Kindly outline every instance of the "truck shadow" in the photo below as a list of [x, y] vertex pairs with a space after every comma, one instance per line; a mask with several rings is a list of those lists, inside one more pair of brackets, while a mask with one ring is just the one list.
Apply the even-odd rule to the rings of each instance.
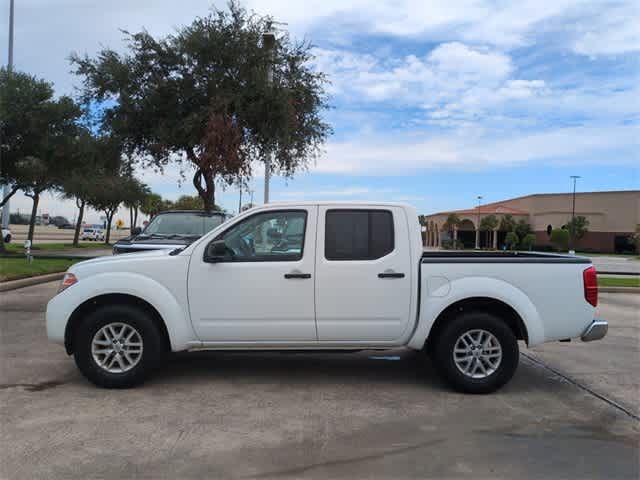
[[[400, 350], [383, 352], [367, 351], [350, 353], [215, 352], [209, 351], [172, 354], [164, 365], [146, 385], [175, 384], [204, 384], [212, 381], [233, 382], [249, 385], [284, 384], [292, 386], [341, 384], [360, 385], [374, 388], [378, 385], [410, 386], [435, 391], [453, 393], [450, 387], [441, 380], [428, 357], [419, 352]], [[514, 392], [530, 392], [536, 390], [554, 390], [571, 387], [565, 382], [521, 357], [520, 365], [513, 378], [501, 391]]]
[[177, 377], [182, 381], [188, 379], [192, 381], [205, 380], [222, 380], [237, 379], [248, 383], [285, 382], [289, 384], [318, 383], [325, 382], [330, 383], [343, 382], [368, 384], [372, 382], [406, 384], [422, 384], [427, 382], [440, 389], [445, 389], [427, 357], [417, 352], [407, 351], [363, 351], [355, 353], [324, 353], [226, 352], [197, 352], [173, 354], [162, 369], [154, 377], [154, 382], [165, 382]]

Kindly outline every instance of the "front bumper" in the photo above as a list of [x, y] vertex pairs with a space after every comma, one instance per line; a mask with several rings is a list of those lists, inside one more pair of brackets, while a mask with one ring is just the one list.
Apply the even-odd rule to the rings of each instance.
[[598, 319], [594, 319], [587, 329], [585, 330], [581, 336], [581, 340], [586, 342], [591, 341], [599, 340], [605, 337], [608, 331], [608, 322], [604, 320]]

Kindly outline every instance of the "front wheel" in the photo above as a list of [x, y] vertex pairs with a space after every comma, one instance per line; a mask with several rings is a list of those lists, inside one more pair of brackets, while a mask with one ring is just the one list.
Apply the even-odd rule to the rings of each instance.
[[489, 313], [479, 312], [468, 312], [451, 319], [435, 340], [434, 359], [438, 372], [456, 390], [467, 393], [490, 393], [500, 388], [510, 380], [517, 369], [519, 357], [519, 350], [516, 337], [509, 326], [499, 318]]
[[90, 313], [82, 322], [75, 333], [73, 344], [75, 361], [82, 374], [90, 381], [96, 385], [107, 388], [125, 388], [137, 385], [145, 381], [161, 362], [164, 351], [164, 344], [162, 336], [148, 313], [141, 309], [128, 305], [105, 305]]
[[10, 234], [7, 234], [4, 238], [4, 243], [10, 243], [12, 238]]

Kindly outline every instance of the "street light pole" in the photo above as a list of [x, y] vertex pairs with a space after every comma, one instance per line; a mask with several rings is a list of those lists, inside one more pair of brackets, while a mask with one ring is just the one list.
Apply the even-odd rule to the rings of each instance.
[[573, 184], [572, 205], [572, 214], [571, 218], [573, 222], [573, 220], [575, 216], [575, 205], [576, 185], [577, 179], [581, 178], [581, 176], [573, 175], [569, 177], [573, 180]]
[[[273, 69], [272, 60], [273, 50], [276, 40], [274, 31], [268, 31], [262, 34], [263, 46], [268, 55], [269, 61], [267, 67], [267, 82], [270, 87], [273, 81]], [[265, 152], [265, 166], [264, 189], [264, 202], [265, 204], [269, 203], [269, 191], [272, 157], [272, 151], [270, 149]]]
[[[10, 0], [9, 25], [8, 53], [7, 76], [11, 75], [13, 67], [13, 48], [14, 26], [14, 0]], [[1, 224], [2, 228], [7, 229], [9, 225], [10, 215], [10, 201], [8, 200], [2, 208], [2, 213]], [[9, 183], [5, 183], [3, 190], [3, 198], [6, 198], [11, 193], [11, 189]]]
[[476, 243], [475, 248], [478, 249], [480, 248], [480, 211], [481, 201], [483, 197], [479, 195], [478, 197], [477, 195], [478, 203], [477, 217], [476, 236]]

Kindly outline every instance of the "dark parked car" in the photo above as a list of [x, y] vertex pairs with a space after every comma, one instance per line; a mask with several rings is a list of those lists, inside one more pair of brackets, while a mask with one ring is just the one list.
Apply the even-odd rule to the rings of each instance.
[[156, 215], [144, 229], [136, 228], [131, 236], [119, 240], [114, 244], [113, 253], [118, 254], [163, 249], [174, 249], [186, 246], [220, 225], [230, 217], [226, 214], [218, 211], [208, 213], [204, 211], [190, 210], [165, 211]]

